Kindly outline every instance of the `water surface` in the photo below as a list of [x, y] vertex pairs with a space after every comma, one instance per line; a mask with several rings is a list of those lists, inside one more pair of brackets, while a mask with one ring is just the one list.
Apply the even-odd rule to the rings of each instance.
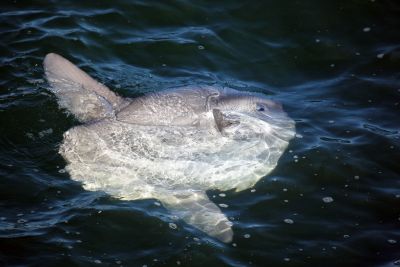
[[[2, 1], [0, 10], [0, 266], [312, 266], [400, 266], [400, 123], [400, 3], [387, 0], [309, 1], [252, 1], [245, 3], [230, 1], [29, 1]], [[232, 244], [222, 244], [181, 221], [172, 221], [167, 210], [153, 200], [121, 201], [100, 192], [87, 192], [64, 171], [66, 163], [57, 152], [63, 133], [79, 122], [58, 107], [56, 99], [48, 90], [42, 67], [43, 57], [50, 52], [56, 52], [68, 58], [121, 95], [132, 97], [145, 93], [183, 85], [204, 84], [226, 85], [236, 89], [264, 93], [281, 102], [290, 116], [296, 120], [297, 134], [280, 160], [276, 169], [253, 188], [239, 193], [210, 191], [209, 195], [217, 204], [227, 204], [223, 210], [234, 223], [235, 238]]]

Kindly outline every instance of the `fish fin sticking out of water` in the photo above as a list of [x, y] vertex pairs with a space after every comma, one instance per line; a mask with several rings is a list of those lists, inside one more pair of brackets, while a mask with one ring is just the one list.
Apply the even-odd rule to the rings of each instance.
[[51, 90], [58, 98], [60, 105], [65, 108], [74, 115], [82, 122], [88, 122], [114, 116], [116, 111], [120, 110], [121, 106], [124, 106], [125, 100], [117, 95], [104, 85], [95, 80], [82, 70], [66, 59], [61, 56], [54, 53], [48, 53], [44, 60], [44, 66], [46, 77], [51, 86]]
[[232, 224], [228, 219], [221, 211], [217, 205], [210, 201], [205, 192], [194, 191], [196, 192], [177, 194], [172, 194], [165, 197], [158, 197], [166, 208], [179, 218], [184, 220], [187, 223], [197, 228], [211, 236], [227, 243], [232, 241], [233, 237]]

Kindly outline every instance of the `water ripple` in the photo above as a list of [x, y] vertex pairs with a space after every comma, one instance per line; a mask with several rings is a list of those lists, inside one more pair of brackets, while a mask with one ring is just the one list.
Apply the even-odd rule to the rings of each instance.
[[[134, 1], [116, 0], [112, 4], [105, 2], [66, 1], [4, 2], [1, 12], [0, 104], [0, 235], [3, 252], [0, 261], [1, 266], [33, 265], [64, 266], [86, 265], [135, 266], [266, 266], [395, 266], [399, 249], [400, 203], [398, 158], [400, 145], [398, 118], [400, 103], [399, 79], [400, 46], [398, 13], [400, 6], [394, 1], [319, 1], [265, 2]], [[49, 93], [43, 79], [42, 59], [48, 52], [57, 52], [71, 59], [97, 79], [124, 96], [134, 97], [141, 94], [184, 85], [203, 84], [227, 86], [240, 90], [259, 92], [281, 102], [290, 116], [296, 120], [297, 135], [271, 175], [264, 178], [250, 191], [239, 192], [209, 193], [217, 202], [229, 205], [223, 210], [234, 222], [235, 237], [232, 244], [221, 244], [181, 221], [172, 218], [166, 209], [155, 204], [155, 200], [125, 201], [111, 198], [103, 193], [86, 192], [64, 172], [65, 162], [57, 153], [64, 132], [79, 122], [59, 109], [55, 97]]]

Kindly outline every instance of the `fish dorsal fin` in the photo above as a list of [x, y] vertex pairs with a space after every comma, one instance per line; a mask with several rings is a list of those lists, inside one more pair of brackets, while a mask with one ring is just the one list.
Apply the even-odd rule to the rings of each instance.
[[233, 125], [236, 125], [240, 123], [237, 121], [226, 117], [220, 109], [213, 109], [213, 115], [216, 126], [219, 131], [219, 132], [223, 133], [224, 129]]
[[51, 90], [58, 98], [61, 106], [68, 110], [77, 117], [80, 121], [85, 122], [93, 120], [97, 120], [113, 116], [122, 104], [124, 100], [102, 84], [92, 78], [86, 73], [69, 61], [61, 56], [54, 53], [49, 53], [45, 58], [43, 63], [47, 80], [51, 86]]
[[232, 224], [216, 205], [212, 202], [209, 199], [205, 192], [191, 192], [171, 194], [160, 199], [164, 206], [168, 209], [175, 215], [189, 224], [197, 228], [211, 236], [227, 243], [232, 241], [233, 233], [231, 226]]

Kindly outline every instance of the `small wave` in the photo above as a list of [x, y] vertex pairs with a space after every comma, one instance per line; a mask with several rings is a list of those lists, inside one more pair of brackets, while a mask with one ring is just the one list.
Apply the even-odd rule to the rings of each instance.
[[375, 125], [368, 124], [364, 124], [363, 127], [364, 128], [374, 133], [381, 135], [388, 136], [395, 135], [399, 133], [399, 131], [395, 130], [390, 130], [379, 127]]
[[320, 140], [327, 142], [330, 142], [344, 144], [349, 144], [352, 142], [350, 141], [345, 139], [335, 138], [330, 137], [326, 137], [322, 136], [324, 137], [320, 137]]

